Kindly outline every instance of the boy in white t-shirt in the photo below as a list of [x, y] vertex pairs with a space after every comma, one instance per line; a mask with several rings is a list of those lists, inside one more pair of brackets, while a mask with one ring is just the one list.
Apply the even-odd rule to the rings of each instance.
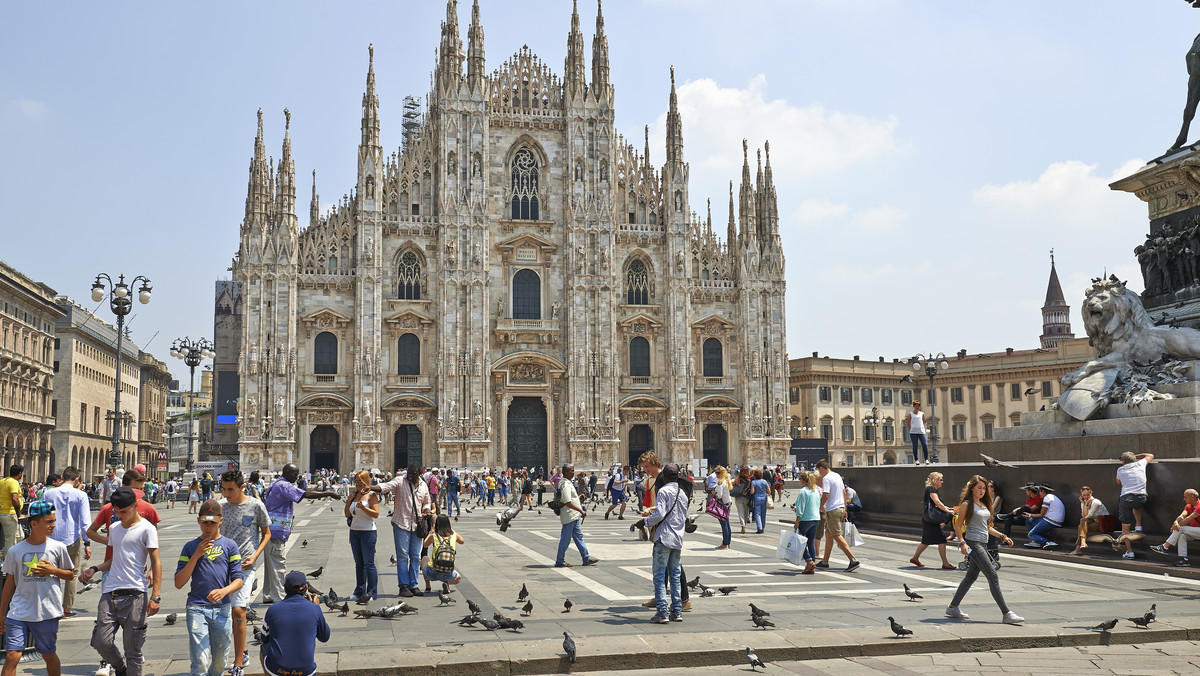
[[9, 550], [3, 564], [3, 571], [6, 575], [0, 606], [0, 632], [6, 632], [5, 658], [2, 676], [14, 676], [27, 639], [32, 638], [35, 648], [43, 656], [49, 676], [60, 676], [61, 666], [56, 651], [58, 624], [63, 615], [63, 581], [73, 579], [74, 567], [65, 545], [51, 538], [56, 521], [54, 504], [39, 500], [29, 504], [30, 536]]

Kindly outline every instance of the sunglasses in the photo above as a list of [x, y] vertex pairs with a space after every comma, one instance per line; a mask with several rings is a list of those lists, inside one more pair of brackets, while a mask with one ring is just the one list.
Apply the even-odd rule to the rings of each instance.
[[198, 521], [203, 522], [216, 522], [221, 518], [218, 516], [211, 515], [202, 516], [198, 517]]

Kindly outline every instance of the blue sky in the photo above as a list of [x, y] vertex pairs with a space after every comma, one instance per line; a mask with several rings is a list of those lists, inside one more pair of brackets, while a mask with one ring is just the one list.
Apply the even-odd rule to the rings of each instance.
[[[1132, 195], [1111, 192], [1106, 185], [1163, 152], [1177, 134], [1186, 88], [1185, 54], [1200, 26], [1200, 12], [1177, 0], [1009, 0], [1003, 3], [921, 0], [608, 0], [604, 7], [620, 131], [640, 145], [643, 124], [651, 124], [652, 160], [661, 165], [669, 66], [675, 65], [683, 118], [685, 157], [692, 165], [691, 207], [701, 214], [710, 195], [719, 225], [726, 212], [728, 181], [740, 177], [741, 139], [771, 142], [788, 271], [788, 354], [904, 358], [917, 351], [975, 352], [1036, 346], [1051, 246], [1079, 335], [1078, 304], [1088, 279], [1107, 269], [1142, 287], [1132, 250], [1147, 230], [1145, 206]], [[375, 44], [384, 147], [399, 146], [401, 101], [406, 94], [425, 96], [446, 4], [440, 0], [417, 2], [5, 3], [0, 18], [10, 28], [0, 46], [0, 259], [84, 303], [96, 272], [143, 274], [155, 281], [155, 300], [132, 321], [135, 342], [162, 357], [175, 336], [211, 336], [213, 280], [227, 278], [241, 220], [258, 107], [265, 111], [268, 150], [278, 158], [285, 106], [290, 108], [303, 225], [313, 168], [326, 206], [352, 187], [369, 42]], [[572, 4], [567, 0], [481, 0], [489, 71], [525, 44], [561, 73]], [[589, 61], [596, 3], [582, 0], [580, 12]], [[465, 40], [471, 2], [460, 0], [460, 29]]]

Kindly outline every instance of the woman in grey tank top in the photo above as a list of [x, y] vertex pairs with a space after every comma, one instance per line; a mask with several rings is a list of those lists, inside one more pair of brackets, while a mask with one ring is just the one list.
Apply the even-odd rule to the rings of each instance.
[[1009, 609], [1000, 590], [998, 575], [986, 550], [989, 534], [1001, 539], [1010, 547], [1013, 541], [994, 529], [992, 518], [992, 501], [987, 491], [988, 480], [979, 475], [974, 475], [961, 494], [960, 517], [955, 524], [955, 530], [960, 539], [962, 552], [968, 558], [969, 566], [946, 612], [946, 616], [967, 620], [968, 616], [957, 607], [982, 571], [987, 579], [991, 594], [1003, 614], [1003, 622], [1009, 624], [1020, 624], [1025, 620]]

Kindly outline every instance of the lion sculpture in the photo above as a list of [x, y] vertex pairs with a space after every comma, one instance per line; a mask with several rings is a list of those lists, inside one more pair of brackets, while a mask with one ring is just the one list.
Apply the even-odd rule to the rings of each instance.
[[1139, 294], [1126, 288], [1125, 284], [1114, 277], [1104, 280], [1096, 280], [1086, 294], [1081, 313], [1090, 343], [1096, 350], [1098, 358], [1087, 363], [1061, 380], [1066, 385], [1071, 387], [1091, 374], [1102, 370], [1115, 369], [1128, 373], [1132, 369], [1170, 360], [1178, 361], [1200, 359], [1200, 330], [1180, 327], [1156, 326], [1146, 311]]

